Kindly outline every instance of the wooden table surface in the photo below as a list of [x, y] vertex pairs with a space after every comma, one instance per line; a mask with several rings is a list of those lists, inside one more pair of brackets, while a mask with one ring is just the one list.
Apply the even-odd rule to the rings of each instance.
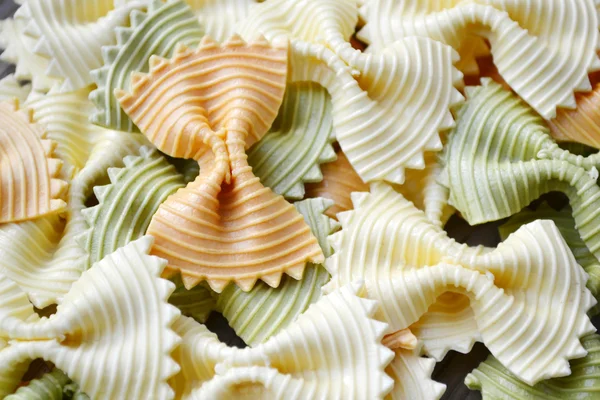
[[[477, 343], [469, 354], [461, 354], [454, 352], [450, 352], [443, 361], [437, 364], [433, 374], [434, 379], [447, 385], [447, 389], [442, 400], [472, 400], [481, 399], [479, 392], [470, 391], [463, 383], [464, 377], [486, 358], [489, 353], [483, 344]], [[472, 245], [481, 244], [494, 247], [500, 240], [497, 231], [498, 222], [475, 227], [471, 227], [455, 215], [446, 226], [448, 233], [457, 240]], [[207, 326], [219, 335], [220, 340], [228, 344], [243, 347], [244, 343], [237, 337], [224, 318], [218, 314], [214, 313], [207, 322]], [[12, 0], [0, 0], [0, 19], [11, 17], [18, 7]], [[14, 66], [0, 62], [0, 78], [14, 71]], [[595, 327], [600, 327], [600, 316], [593, 319]]]

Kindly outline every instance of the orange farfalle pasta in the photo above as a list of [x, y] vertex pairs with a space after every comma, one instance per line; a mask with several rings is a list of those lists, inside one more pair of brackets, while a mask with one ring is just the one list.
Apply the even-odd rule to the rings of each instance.
[[262, 38], [248, 45], [236, 35], [220, 46], [206, 37], [195, 51], [180, 45], [171, 60], [154, 57], [150, 59], [149, 75], [132, 74], [132, 94], [114, 91], [124, 110], [145, 135], [162, 151], [173, 157], [197, 159], [201, 171], [196, 180], [169, 197], [155, 214], [147, 232], [156, 239], [151, 253], [170, 261], [165, 274], [171, 275], [179, 271], [187, 289], [206, 279], [213, 290], [221, 292], [232, 279], [243, 290], [250, 290], [258, 278], [277, 288], [283, 272], [297, 279], [301, 278], [306, 262], [321, 263], [324, 259], [321, 249], [301, 215], [283, 198], [262, 185], [247, 162], [246, 150], [267, 132], [277, 114], [285, 90], [288, 51], [286, 42], [271, 44]]
[[52, 157], [56, 143], [46, 139], [46, 132], [39, 126], [33, 123], [31, 111], [18, 111], [18, 101], [0, 103], [0, 223], [4, 223], [27, 220], [64, 210], [66, 206], [66, 202], [60, 198], [66, 193], [67, 183], [58, 178], [62, 165], [62, 161]]
[[558, 141], [566, 141], [577, 142], [600, 149], [600, 83], [595, 83], [593, 91], [588, 93], [576, 94], [575, 98], [577, 104], [577, 108], [573, 110], [565, 109], [560, 109], [557, 113], [556, 118], [548, 122], [551, 135]]
[[324, 213], [328, 216], [336, 219], [338, 213], [352, 209], [352, 203], [350, 195], [353, 192], [364, 192], [369, 190], [369, 185], [365, 184], [355, 171], [342, 151], [338, 149], [337, 153], [337, 160], [333, 162], [321, 165], [323, 180], [317, 183], [310, 183], [306, 185], [306, 194], [308, 198], [321, 197], [333, 200], [336, 203]]

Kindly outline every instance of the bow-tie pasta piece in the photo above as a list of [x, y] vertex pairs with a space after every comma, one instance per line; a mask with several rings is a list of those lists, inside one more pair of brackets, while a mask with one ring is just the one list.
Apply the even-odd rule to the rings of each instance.
[[[182, 316], [173, 328], [182, 338], [182, 342], [174, 354], [182, 369], [170, 382], [176, 393], [176, 397], [185, 399], [202, 398], [206, 390], [224, 388], [223, 378], [233, 369], [245, 370], [246, 378], [232, 388], [237, 395], [243, 395], [245, 387], [256, 381], [247, 370], [258, 367], [264, 367], [261, 374], [268, 373], [271, 379], [259, 378], [264, 384], [252, 386], [254, 398], [370, 398], [383, 398], [392, 388], [392, 381], [383, 371], [393, 357], [392, 352], [380, 343], [387, 324], [371, 319], [377, 304], [356, 295], [360, 288], [347, 286], [321, 298], [287, 328], [256, 347], [243, 349], [229, 348], [203, 326]], [[273, 388], [269, 383], [273, 379], [278, 381]]]
[[25, 32], [35, 39], [34, 52], [47, 60], [48, 66], [46, 71], [48, 75], [60, 79], [60, 91], [67, 92], [83, 88], [93, 83], [90, 73], [92, 69], [99, 68], [102, 64], [101, 46], [115, 44], [115, 28], [122, 25], [127, 19], [131, 10], [138, 7], [141, 3], [131, 2], [115, 8], [112, 0], [79, 1], [75, 0], [28, 0], [16, 11], [15, 19], [21, 19], [26, 23]]
[[[476, 2], [462, 1], [447, 2], [440, 6], [439, 2], [414, 0], [403, 1], [387, 0], [374, 0], [366, 3], [361, 12], [367, 23], [359, 36], [368, 43], [386, 46], [403, 37], [414, 36], [430, 37], [458, 49], [475, 34], [490, 41], [492, 55], [502, 77], [524, 100], [547, 120], [556, 116], [557, 108], [575, 108], [574, 92], [591, 90], [588, 73], [600, 69], [600, 60], [595, 52], [600, 48], [598, 30], [599, 25], [598, 6], [595, 0], [574, 1], [552, 0], [481, 0]], [[574, 41], [583, 45], [573, 46]]]
[[593, 90], [588, 93], [576, 95], [577, 108], [573, 110], [565, 109], [559, 110], [556, 117], [549, 122], [550, 131], [553, 137], [559, 141], [571, 141], [585, 144], [600, 149], [600, 83], [595, 83]]
[[34, 54], [33, 50], [36, 43], [35, 39], [25, 33], [26, 22], [21, 19], [16, 19], [8, 18], [0, 21], [0, 48], [5, 49], [0, 56], [0, 60], [16, 65], [15, 74], [16, 79], [24, 81], [28, 80], [31, 81], [33, 89], [38, 90], [46, 91], [60, 83], [58, 79], [47, 76], [46, 71], [48, 67], [48, 60], [38, 55]]
[[[498, 228], [502, 239], [504, 240], [521, 226], [536, 220], [553, 220], [574, 255], [579, 265], [581, 265], [589, 276], [587, 286], [597, 300], [600, 296], [600, 262], [589, 250], [581, 238], [575, 226], [575, 222], [572, 215], [572, 211], [568, 206], [558, 211], [544, 203], [538, 207], [535, 211], [525, 210], [513, 216], [505, 223]], [[594, 315], [598, 313], [598, 305], [590, 311], [589, 315]]]
[[[26, 319], [35, 314], [24, 293], [7, 278], [2, 279], [0, 298], [6, 299], [1, 307], [0, 337], [9, 342], [0, 351], [0, 393], [4, 396], [14, 391], [28, 362], [36, 357], [50, 361], [76, 382], [90, 397], [99, 399], [124, 398], [173, 398], [173, 393], [166, 381], [180, 369], [170, 355], [180, 340], [170, 327], [180, 315], [177, 309], [166, 302], [174, 288], [173, 284], [159, 277], [167, 261], [148, 255], [153, 238], [146, 236], [119, 249], [96, 264], [82, 275], [51, 317], [31, 321]], [[140, 362], [153, 368], [135, 368]]]
[[368, 191], [369, 188], [356, 173], [341, 150], [336, 151], [336, 160], [322, 165], [323, 181], [316, 183], [310, 183], [306, 185], [306, 193], [307, 197], [322, 197], [333, 201], [334, 205], [327, 210], [325, 214], [332, 218], [337, 219], [336, 215], [340, 212], [346, 211], [352, 209], [352, 203], [350, 195], [353, 192], [361, 192]]
[[182, 43], [188, 46], [196, 46], [204, 34], [204, 30], [197, 20], [189, 6], [182, 0], [170, 0], [164, 3], [159, 0], [151, 0], [142, 11], [136, 9], [132, 11], [129, 19], [130, 25], [116, 27], [116, 45], [102, 47], [102, 54], [104, 65], [100, 68], [89, 72], [99, 87], [90, 94], [90, 98], [94, 103], [98, 110], [91, 115], [91, 121], [96, 124], [111, 128], [130, 132], [139, 130], [121, 108], [113, 93], [115, 89], [130, 90], [130, 76], [133, 71], [147, 72], [149, 59], [153, 55], [164, 57], [171, 57], [177, 43]]
[[74, 383], [61, 371], [55, 368], [51, 371], [38, 378], [28, 382], [26, 386], [22, 386], [13, 394], [6, 396], [4, 400], [32, 400], [36, 399], [53, 400], [62, 400], [64, 397], [75, 400], [89, 400], [88, 396], [78, 390], [78, 386]]
[[467, 88], [469, 101], [459, 110], [456, 127], [450, 134], [443, 154], [444, 170], [438, 181], [450, 189], [450, 204], [462, 213], [463, 217], [472, 225], [505, 218], [518, 212], [545, 193], [552, 191], [564, 192], [568, 196], [578, 231], [590, 251], [600, 260], [600, 209], [597, 205], [600, 198], [600, 189], [597, 183], [598, 171], [596, 166], [600, 165], [600, 152], [586, 157], [573, 154], [560, 148], [550, 137], [542, 119], [515, 95], [490, 81], [485, 81], [483, 86]]
[[491, 356], [476, 369], [466, 377], [465, 383], [470, 389], [480, 390], [484, 400], [539, 400], [558, 399], [562, 400], [579, 399], [596, 399], [600, 386], [600, 337], [597, 333], [582, 338], [582, 345], [588, 351], [587, 356], [570, 361], [571, 375], [564, 377], [543, 381], [533, 386], [528, 385], [517, 378], [492, 356]]
[[294, 83], [287, 86], [285, 96], [277, 117], [268, 133], [248, 150], [248, 163], [253, 169], [254, 174], [261, 179], [262, 184], [288, 199], [299, 200], [303, 198], [305, 193], [304, 184], [308, 182], [320, 182], [323, 178], [319, 164], [334, 161], [336, 156], [331, 143], [335, 140], [331, 116], [332, 108], [330, 98], [326, 90], [315, 83]]
[[248, 165], [245, 150], [264, 135], [275, 118], [283, 97], [287, 73], [288, 46], [284, 43], [271, 45], [263, 39], [248, 45], [238, 37], [233, 37], [221, 47], [206, 37], [195, 51], [180, 45], [171, 60], [151, 58], [150, 75], [132, 75], [133, 93], [116, 92], [121, 105], [140, 130], [162, 151], [173, 157], [196, 159], [200, 165], [200, 175], [191, 183], [171, 196], [160, 206], [147, 231], [156, 238], [152, 253], [168, 260], [167, 275], [181, 272], [183, 283], [189, 289], [205, 279], [214, 291], [221, 292], [231, 280], [244, 290], [251, 290], [258, 278], [277, 288], [284, 272], [297, 279], [301, 278], [306, 262], [323, 262], [322, 251], [307, 225], [293, 206], [261, 184]]
[[33, 123], [31, 112], [24, 110], [18, 110], [18, 104], [16, 98], [13, 102], [0, 102], [0, 223], [4, 223], [38, 218], [45, 215], [64, 211], [66, 204], [61, 198], [67, 190], [67, 183], [59, 177], [63, 162], [53, 156], [56, 143], [47, 139], [47, 133], [40, 126]]
[[31, 84], [27, 83], [22, 85], [19, 82], [16, 78], [14, 74], [9, 74], [0, 80], [0, 101], [9, 101], [15, 99], [17, 99], [20, 103], [25, 101], [31, 90]]
[[194, 11], [201, 26], [203, 27], [205, 34], [220, 42], [226, 41], [236, 30], [236, 26], [247, 17], [254, 5], [263, 1], [259, 0], [185, 0]]
[[93, 207], [87, 208], [82, 211], [87, 223], [88, 229], [79, 239], [88, 256], [86, 270], [91, 265], [133, 240], [143, 236], [147, 229], [152, 217], [160, 205], [174, 192], [185, 185], [182, 177], [170, 163], [157, 151], [143, 146], [139, 151], [139, 156], [131, 155], [124, 157], [124, 168], [109, 168], [107, 172], [111, 183], [103, 186], [94, 186], [93, 190], [95, 194], [99, 204]]
[[[84, 166], [70, 181], [68, 200], [69, 208], [66, 214], [66, 222], [58, 215], [51, 215], [34, 220], [0, 225], [0, 269], [3, 274], [18, 284], [21, 289], [27, 293], [31, 302], [40, 309], [54, 303], [60, 303], [63, 297], [85, 269], [88, 255], [79, 242], [79, 238], [88, 228], [85, 218], [82, 212], [86, 207], [86, 201], [93, 193], [93, 187], [98, 183], [108, 178], [107, 169], [111, 167], [123, 167], [123, 157], [132, 154], [136, 154], [141, 146], [148, 143], [142, 135], [125, 134], [121, 132], [107, 131], [93, 148]], [[60, 137], [69, 138], [65, 135]]]
[[[313, 303], [319, 300], [321, 296], [321, 288], [331, 277], [322, 265], [309, 264], [300, 280], [284, 277], [278, 288], [273, 288], [262, 282], [258, 282], [248, 293], [235, 286], [228, 286], [219, 296], [217, 302], [217, 310], [223, 314], [232, 328], [248, 345], [253, 346], [263, 342], [270, 337], [289, 325]], [[334, 202], [320, 198], [297, 202], [293, 205], [301, 213], [317, 239], [325, 257], [329, 257], [332, 252], [327, 240], [328, 235], [338, 228], [338, 224], [323, 214]]]
[[[468, 296], [470, 301], [462, 304], [472, 310], [463, 321], [464, 307], [445, 321], [451, 324], [439, 324], [449, 337], [432, 343], [430, 353], [438, 358], [462, 342], [469, 345], [480, 338], [505, 365], [529, 382], [566, 374], [566, 359], [575, 357], [582, 352], [578, 342], [579, 337], [588, 332], [591, 325], [586, 313], [596, 302], [585, 286], [588, 277], [576, 262], [555, 225], [549, 221], [537, 221], [522, 227], [495, 249], [472, 248], [454, 241], [439, 227], [430, 222], [424, 214], [387, 185], [377, 184], [372, 186], [372, 193], [357, 193], [353, 195], [356, 210], [338, 214], [343, 229], [330, 237], [334, 252], [325, 265], [333, 277], [327, 289], [340, 286], [357, 279], [364, 279], [369, 296], [379, 302], [380, 308], [377, 317], [389, 323], [391, 332], [406, 328], [420, 320], [441, 295], [452, 292]], [[547, 332], [548, 337], [556, 337], [557, 344], [550, 341], [531, 343], [529, 339], [543, 331]], [[453, 335], [457, 323], [469, 327], [463, 337]], [[556, 319], [568, 317], [574, 319], [556, 324]], [[524, 361], [530, 358], [537, 360], [531, 365]]]
[[457, 58], [456, 52], [444, 44], [425, 38], [405, 38], [376, 54], [362, 54], [365, 58], [359, 58], [359, 77], [354, 77], [352, 68], [339, 56], [325, 46], [292, 40], [291, 81], [310, 81], [317, 82], [327, 89], [331, 96], [333, 108], [333, 122], [337, 140], [352, 166], [365, 182], [384, 180], [395, 183], [404, 183], [404, 168], [421, 169], [425, 167], [424, 152], [441, 150], [440, 132], [450, 129], [455, 124], [449, 109], [463, 100], [462, 96], [453, 86], [461, 81], [462, 75], [453, 65]]

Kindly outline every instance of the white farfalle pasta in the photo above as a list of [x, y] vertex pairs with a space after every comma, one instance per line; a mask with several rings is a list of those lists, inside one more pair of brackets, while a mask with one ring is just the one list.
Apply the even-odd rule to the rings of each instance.
[[159, 277], [167, 261], [148, 255], [153, 238], [146, 236], [107, 256], [84, 274], [67, 295], [55, 314], [48, 318], [39, 318], [25, 295], [13, 281], [0, 275], [0, 337], [4, 345], [0, 350], [0, 395], [4, 396], [14, 391], [30, 361], [36, 358], [42, 358], [52, 362], [78, 384], [85, 393], [96, 399], [129, 398], [173, 398], [173, 392], [166, 381], [180, 369], [170, 355], [180, 340], [170, 327], [181, 313], [166, 301], [175, 287], [172, 283]]
[[435, 363], [433, 359], [419, 357], [417, 352], [413, 350], [401, 348], [394, 350], [395, 356], [393, 360], [386, 369], [386, 373], [394, 380], [394, 388], [387, 398], [395, 400], [439, 400], [445, 392], [446, 386], [431, 379]]
[[174, 330], [182, 337], [182, 342], [174, 354], [174, 358], [181, 365], [181, 372], [170, 381], [177, 398], [189, 399], [212, 398], [229, 398], [251, 393], [254, 398], [300, 399], [359, 398], [371, 399], [382, 398], [392, 390], [392, 380], [383, 372], [394, 354], [380, 343], [387, 325], [371, 318], [377, 306], [375, 302], [359, 297], [360, 285], [352, 285], [337, 290], [316, 302], [292, 324], [265, 342], [253, 348], [240, 349], [228, 347], [204, 326], [187, 317], [181, 317], [174, 326]]
[[[326, 262], [326, 267], [333, 277], [327, 289], [338, 287], [356, 279], [364, 279], [369, 296], [382, 304], [377, 317], [390, 324], [390, 332], [407, 328], [421, 319], [441, 295], [451, 292], [466, 296], [471, 300], [455, 311], [463, 312], [466, 307], [471, 308], [472, 316], [466, 319], [476, 331], [469, 330], [462, 340], [468, 343], [480, 338], [503, 364], [522, 379], [531, 384], [540, 380], [569, 374], [568, 359], [585, 355], [578, 338], [594, 329], [586, 313], [596, 302], [585, 286], [588, 276], [577, 263], [553, 221], [537, 221], [523, 226], [495, 249], [472, 248], [454, 241], [440, 228], [432, 224], [424, 214], [385, 184], [373, 184], [370, 193], [354, 193], [355, 210], [337, 214], [343, 230], [329, 237], [335, 252]], [[440, 357], [457, 342], [447, 340], [433, 345]], [[447, 322], [455, 323], [461, 319], [449, 318]], [[538, 336], [549, 339], [544, 341], [537, 340]]]
[[28, 0], [16, 11], [15, 18], [20, 19], [26, 24], [25, 33], [34, 38], [33, 52], [47, 60], [46, 75], [60, 79], [60, 91], [67, 92], [85, 87], [93, 83], [90, 71], [103, 65], [101, 50], [102, 46], [111, 45], [116, 42], [115, 28], [121, 25], [129, 16], [131, 10], [140, 6], [139, 2], [127, 2], [115, 8], [112, 0], [92, 0], [88, 1], [70, 0]]
[[517, 93], [544, 118], [549, 119], [555, 117], [557, 107], [576, 108], [574, 92], [592, 90], [587, 74], [600, 69], [600, 60], [596, 54], [600, 47], [598, 31], [599, 23], [597, 0], [487, 0], [467, 1], [371, 0], [362, 7], [361, 14], [367, 23], [358, 36], [369, 44], [380, 48], [391, 45], [400, 38], [412, 36], [430, 37], [459, 49], [475, 35], [485, 38], [490, 42], [492, 55], [500, 74], [513, 90]]
[[[237, 29], [246, 40], [260, 34], [271, 40], [289, 38], [292, 44], [291, 81], [315, 81], [325, 87], [332, 97], [334, 126], [338, 142], [354, 168], [364, 181], [384, 180], [396, 183], [404, 183], [404, 168], [423, 169], [425, 164], [422, 154], [426, 151], [439, 151], [442, 146], [438, 133], [451, 128], [454, 123], [449, 109], [461, 101], [462, 97], [454, 86], [460, 84], [463, 75], [452, 65], [459, 59], [457, 53], [441, 43], [426, 39], [402, 39], [382, 51], [366, 54], [352, 48], [349, 41], [358, 20], [358, 11], [354, 1], [336, 0], [319, 1], [313, 0], [275, 0], [256, 5], [246, 20]], [[418, 121], [413, 115], [421, 115]]]
[[[290, 81], [316, 81], [327, 89], [332, 97], [334, 127], [339, 144], [353, 167], [365, 182], [384, 180], [395, 183], [404, 183], [404, 168], [421, 169], [425, 168], [424, 151], [438, 151], [443, 147], [438, 133], [452, 127], [455, 123], [449, 110], [463, 99], [454, 86], [461, 79], [461, 75], [452, 64], [458, 57], [452, 49], [438, 42], [423, 38], [408, 38], [397, 42], [377, 55], [368, 55], [368, 60], [364, 60], [365, 69], [356, 80], [351, 68], [337, 55], [325, 46], [296, 41], [292, 41]], [[416, 121], [414, 115], [423, 116]]]

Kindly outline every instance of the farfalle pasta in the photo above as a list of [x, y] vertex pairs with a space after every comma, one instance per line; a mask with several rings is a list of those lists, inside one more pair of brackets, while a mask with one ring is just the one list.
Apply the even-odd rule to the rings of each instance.
[[[322, 294], [321, 288], [331, 277], [322, 265], [308, 265], [301, 279], [297, 280], [285, 276], [277, 289], [259, 281], [248, 293], [235, 286], [229, 286], [220, 294], [217, 300], [216, 309], [221, 312], [235, 332], [250, 346], [254, 346], [266, 340], [293, 322], [313, 303], [320, 299]], [[338, 228], [338, 224], [323, 214], [325, 210], [332, 206], [332, 201], [320, 198], [303, 200], [294, 204], [296, 208], [303, 216], [317, 239], [325, 257], [329, 257], [332, 252], [327, 240], [328, 235]]]
[[438, 181], [450, 189], [449, 201], [471, 225], [501, 219], [518, 212], [543, 194], [552, 191], [561, 191], [568, 196], [578, 231], [590, 252], [600, 259], [600, 224], [593, 221], [600, 220], [600, 209], [595, 202], [600, 198], [600, 188], [597, 183], [600, 154], [596, 153], [586, 157], [574, 154], [562, 149], [552, 140], [542, 119], [538, 116], [517, 97], [497, 84], [486, 80], [483, 86], [468, 88], [468, 100], [458, 113], [457, 126], [449, 135], [443, 157], [444, 169]]
[[115, 28], [121, 25], [127, 18], [131, 9], [140, 5], [138, 2], [130, 2], [115, 8], [113, 0], [96, 0], [81, 2], [77, 0], [28, 0], [16, 11], [15, 19], [22, 19], [26, 25], [25, 32], [35, 39], [34, 53], [47, 59], [46, 75], [59, 78], [59, 90], [66, 92], [86, 87], [92, 83], [90, 70], [100, 67], [102, 59], [101, 52], [102, 46], [113, 44], [116, 39]]
[[130, 90], [130, 77], [132, 72], [147, 72], [149, 59], [152, 55], [170, 57], [178, 43], [193, 47], [199, 43], [204, 31], [189, 7], [183, 0], [171, 0], [164, 2], [157, 0], [150, 1], [142, 10], [136, 9], [131, 12], [128, 25], [118, 27], [115, 45], [102, 47], [103, 66], [90, 72], [91, 76], [98, 87], [90, 94], [90, 98], [98, 109], [90, 118], [95, 124], [124, 131], [137, 131], [137, 128], [121, 108], [113, 93], [115, 89]]
[[[566, 207], [559, 211], [552, 208], [548, 205], [544, 203], [535, 210], [524, 210], [513, 216], [498, 228], [502, 239], [506, 239], [511, 233], [515, 231], [521, 226], [525, 224], [539, 219], [548, 220], [552, 220], [556, 225], [569, 247], [578, 263], [586, 272], [589, 276], [587, 286], [597, 300], [600, 296], [600, 263], [596, 257], [591, 253], [581, 238], [576, 228], [571, 209]], [[596, 315], [598, 306], [590, 311], [590, 315]]]
[[[337, 214], [343, 229], [330, 237], [334, 252], [325, 265], [333, 277], [327, 287], [331, 289], [356, 279], [364, 279], [369, 297], [378, 301], [380, 308], [376, 316], [390, 325], [390, 332], [410, 327], [422, 317], [441, 295], [449, 291], [468, 296], [472, 317], [465, 320], [476, 329], [461, 339], [471, 344], [480, 338], [497, 358], [521, 379], [531, 384], [550, 377], [563, 376], [569, 373], [568, 360], [586, 355], [579, 342], [580, 337], [593, 331], [593, 327], [586, 313], [597, 302], [585, 287], [587, 275], [577, 263], [555, 225], [548, 221], [536, 221], [521, 228], [495, 249], [469, 248], [450, 239], [420, 211], [385, 184], [374, 184], [371, 193], [357, 193], [353, 195], [355, 210]], [[434, 348], [439, 357], [456, 344], [456, 339], [446, 337]], [[554, 339], [545, 341], [534, 341], [539, 335]], [[556, 318], [566, 318], [569, 322], [556, 324]]]
[[[404, 1], [386, 0], [373, 0], [365, 3], [360, 12], [366, 23], [358, 36], [365, 42], [378, 47], [390, 46], [396, 40], [410, 36], [421, 36], [435, 39], [459, 49], [476, 34], [489, 41], [495, 64], [504, 80], [533, 108], [547, 120], [556, 116], [557, 108], [575, 108], [574, 92], [592, 90], [587, 74], [600, 69], [600, 60], [596, 54], [600, 46], [598, 35], [599, 20], [598, 5], [595, 0], [588, 0], [566, 3], [561, 0], [498, 0], [452, 1], [446, 2], [411, 0]], [[582, 46], [572, 46], [573, 41], [577, 41]]]
[[534, 386], [527, 385], [508, 371], [495, 359], [491, 356], [476, 369], [466, 377], [465, 383], [469, 388], [481, 391], [484, 400], [492, 399], [507, 400], [534, 399], [576, 399], [595, 398], [600, 388], [600, 382], [598, 376], [600, 369], [600, 335], [592, 334], [582, 338], [582, 345], [588, 352], [586, 356], [569, 362], [572, 373], [569, 377], [557, 378], [540, 382]]
[[[254, 398], [381, 398], [392, 390], [392, 380], [384, 372], [385, 367], [393, 357], [393, 353], [380, 343], [387, 325], [371, 318], [376, 306], [375, 302], [359, 297], [360, 287], [347, 286], [323, 297], [315, 303], [292, 324], [265, 342], [253, 348], [241, 349], [228, 347], [203, 325], [185, 317], [180, 318], [173, 327], [182, 338], [182, 342], [174, 354], [174, 358], [181, 365], [181, 371], [170, 381], [177, 398], [187, 399], [204, 398], [227, 398], [244, 393], [244, 387], [252, 386]], [[360, 329], [360, 335], [348, 336], [347, 331]], [[352, 348], [352, 353], [346, 350]]]
[[[48, 318], [38, 318], [23, 292], [8, 278], [2, 276], [0, 295], [2, 299], [0, 333], [2, 347], [0, 351], [0, 395], [5, 396], [13, 392], [31, 360], [40, 357], [52, 362], [80, 385], [81, 389], [93, 398], [106, 399], [123, 396], [131, 398], [172, 397], [172, 390], [166, 381], [180, 369], [170, 355], [180, 339], [170, 328], [180, 314], [175, 307], [169, 305], [166, 300], [174, 288], [173, 284], [159, 277], [166, 262], [148, 254], [153, 238], [144, 237], [118, 250], [97, 263], [74, 284], [55, 314]], [[140, 370], [132, 367], [140, 360], [153, 367]]]
[[295, 83], [287, 86], [285, 96], [278, 115], [268, 133], [248, 150], [248, 163], [253, 169], [254, 174], [261, 179], [262, 184], [271, 188], [275, 193], [280, 194], [289, 199], [298, 200], [303, 198], [305, 194], [305, 183], [322, 181], [323, 177], [319, 164], [335, 161], [335, 153], [331, 143], [335, 139], [331, 115], [332, 108], [329, 96], [325, 89], [314, 83]]
[[[15, 64], [15, 72], [0, 79], [0, 184], [0, 397], [11, 399], [232, 399], [441, 399], [447, 389], [433, 368], [451, 350], [467, 353], [480, 341], [493, 353], [464, 382], [487, 398], [591, 398], [596, 388], [597, 336], [589, 318], [598, 312], [600, 243], [600, 154], [595, 150], [600, 8], [595, 0], [19, 0], [15, 16], [0, 22], [0, 60]], [[463, 234], [461, 216], [473, 224], [506, 219]], [[456, 397], [457, 370], [449, 381], [447, 397]], [[552, 190], [567, 194], [544, 196], [559, 212], [536, 199]], [[491, 247], [463, 245], [452, 237]], [[440, 368], [453, 368], [455, 355]], [[455, 211], [446, 233], [442, 226]]]
[[277, 288], [284, 272], [299, 279], [307, 261], [318, 263], [323, 261], [322, 251], [302, 218], [288, 202], [260, 184], [248, 165], [245, 150], [266, 133], [282, 101], [287, 73], [287, 46], [284, 42], [272, 45], [263, 39], [248, 45], [237, 37], [233, 37], [221, 47], [206, 37], [195, 51], [180, 45], [171, 60], [151, 58], [150, 75], [132, 75], [133, 93], [117, 92], [117, 96], [124, 109], [144, 134], [164, 152], [174, 157], [191, 158], [198, 161], [201, 173], [196, 180], [171, 196], [160, 206], [149, 227], [148, 233], [156, 237], [153, 254], [169, 259], [168, 273], [181, 272], [183, 282], [188, 289], [205, 279], [214, 291], [221, 292], [231, 280], [244, 290], [250, 290], [258, 278]]

